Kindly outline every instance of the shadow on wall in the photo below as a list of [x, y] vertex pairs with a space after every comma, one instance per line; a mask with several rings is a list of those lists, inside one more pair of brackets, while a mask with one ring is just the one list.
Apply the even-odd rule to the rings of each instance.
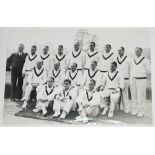
[[[10, 83], [11, 79], [11, 75], [10, 71], [6, 71], [6, 76], [5, 87], [5, 91], [4, 98], [10, 98], [11, 96], [11, 81]], [[148, 84], [146, 92], [147, 93], [146, 96], [147, 94], [147, 99], [150, 100], [152, 99], [152, 93], [151, 84], [151, 80], [149, 77], [148, 82]], [[130, 100], [131, 98], [130, 87], [129, 89], [129, 94]]]

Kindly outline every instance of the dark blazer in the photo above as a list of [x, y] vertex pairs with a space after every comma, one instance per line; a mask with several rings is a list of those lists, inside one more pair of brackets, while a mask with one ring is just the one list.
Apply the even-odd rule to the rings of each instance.
[[11, 68], [9, 67], [12, 66], [12, 69], [17, 69], [17, 71], [22, 72], [23, 66], [25, 62], [25, 59], [28, 54], [29, 53], [22, 53], [22, 55], [19, 55], [19, 53], [13, 53], [7, 60], [7, 68]]

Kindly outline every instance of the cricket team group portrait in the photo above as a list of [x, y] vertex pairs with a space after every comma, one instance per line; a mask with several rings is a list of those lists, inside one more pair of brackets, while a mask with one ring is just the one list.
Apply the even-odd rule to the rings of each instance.
[[26, 28], [15, 28], [8, 31], [6, 69], [6, 75], [4, 99], [3, 120], [4, 125], [46, 125], [50, 125], [54, 126], [59, 125], [71, 125], [94, 126], [119, 125], [123, 126], [130, 125], [152, 125], [152, 100], [151, 77], [151, 65], [149, 29], [135, 28], [118, 28], [114, 29], [102, 28]]

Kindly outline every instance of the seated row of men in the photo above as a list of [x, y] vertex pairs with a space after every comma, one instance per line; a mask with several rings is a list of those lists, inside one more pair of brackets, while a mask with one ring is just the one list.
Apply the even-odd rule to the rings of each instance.
[[[68, 71], [64, 80], [58, 83], [57, 78], [50, 74], [46, 81], [46, 73], [42, 65], [43, 65], [42, 61], [38, 61], [36, 66], [32, 72], [28, 77], [28, 85], [26, 88], [25, 94], [23, 99], [24, 103], [22, 107], [24, 109], [26, 108], [28, 100], [29, 100], [31, 91], [36, 88], [37, 96], [37, 101], [36, 108], [32, 111], [37, 112], [41, 110], [45, 116], [47, 113], [46, 107], [47, 109], [49, 102], [53, 102], [53, 109], [54, 113], [53, 117], [57, 117], [60, 116], [60, 118], [65, 118], [68, 113], [72, 110], [78, 109], [80, 116], [78, 118], [82, 117], [85, 121], [87, 120], [86, 115], [97, 116], [99, 112], [99, 108], [103, 110], [101, 115], [105, 115], [109, 109], [108, 117], [113, 117], [113, 113], [117, 102], [120, 96], [121, 91], [124, 87], [124, 79], [122, 75], [117, 70], [117, 62], [111, 62], [110, 72], [101, 77], [102, 74], [98, 75], [95, 80], [94, 76], [98, 74], [96, 73], [99, 71], [96, 69], [97, 63], [96, 61], [92, 61], [91, 68], [92, 69], [84, 71], [88, 73], [87, 77], [83, 76], [81, 83], [79, 79], [81, 72], [76, 70], [78, 64], [74, 63], [71, 68], [71, 71]], [[107, 104], [105, 99], [110, 96], [110, 104]], [[89, 76], [90, 70], [96, 72], [93, 76]], [[75, 76], [71, 78], [71, 72], [76, 72]], [[59, 67], [58, 63], [54, 64], [54, 68]], [[60, 113], [61, 109], [62, 111], [61, 116]], [[100, 75], [100, 79], [98, 78]], [[79, 77], [78, 75], [79, 72]]]

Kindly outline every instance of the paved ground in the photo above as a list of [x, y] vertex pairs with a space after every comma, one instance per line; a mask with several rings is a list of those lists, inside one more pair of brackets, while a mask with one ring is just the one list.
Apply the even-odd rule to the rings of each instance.
[[40, 119], [27, 118], [16, 116], [14, 114], [21, 110], [16, 102], [11, 102], [10, 99], [5, 99], [5, 102], [3, 116], [3, 125], [6, 126], [80, 126], [78, 125], [83, 126], [148, 126], [152, 125], [152, 110], [151, 101], [148, 101], [146, 109], [146, 116], [142, 118], [139, 118], [135, 116], [132, 116], [128, 114], [124, 114], [123, 112], [116, 110], [114, 118], [110, 119], [108, 117], [104, 116], [100, 116], [92, 121], [86, 124], [77, 123], [73, 121], [71, 123], [64, 123], [57, 121], [39, 120]]

